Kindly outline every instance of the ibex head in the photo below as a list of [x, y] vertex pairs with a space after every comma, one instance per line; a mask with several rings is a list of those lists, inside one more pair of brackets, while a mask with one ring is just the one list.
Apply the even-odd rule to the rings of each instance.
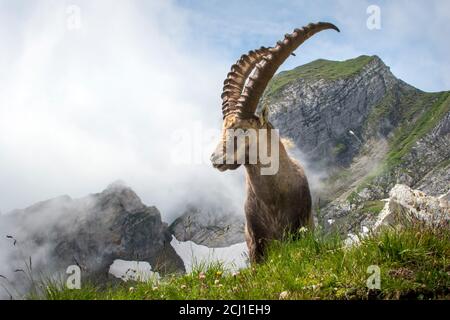
[[[263, 47], [245, 54], [233, 65], [224, 82], [223, 92], [221, 98], [223, 99], [222, 108], [224, 119], [221, 138], [217, 147], [211, 157], [214, 167], [221, 171], [237, 169], [241, 164], [253, 164], [255, 160], [250, 158], [252, 148], [258, 148], [260, 141], [260, 130], [273, 128], [263, 115], [258, 116], [255, 114], [259, 101], [267, 85], [279, 67], [306, 39], [319, 32], [326, 29], [340, 30], [331, 23], [318, 22], [296, 30], [291, 34], [286, 34], [284, 40], [277, 42], [277, 46], [270, 48]], [[238, 139], [242, 135], [251, 137], [244, 139]], [[232, 146], [231, 150], [227, 147]]]

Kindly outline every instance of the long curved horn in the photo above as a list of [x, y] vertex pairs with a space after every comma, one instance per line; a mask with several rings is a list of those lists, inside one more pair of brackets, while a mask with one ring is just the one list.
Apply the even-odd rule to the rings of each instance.
[[300, 29], [295, 29], [292, 34], [286, 34], [283, 41], [278, 41], [275, 47], [269, 49], [269, 54], [263, 55], [262, 59], [254, 66], [255, 70], [253, 74], [249, 74], [249, 78], [234, 108], [238, 109], [242, 116], [251, 115], [255, 113], [259, 100], [263, 93], [267, 85], [281, 64], [290, 56], [293, 51], [299, 47], [302, 43], [315, 34], [326, 29], [333, 29], [339, 32], [341, 31], [334, 25], [330, 23], [320, 22], [318, 23], [309, 25]]
[[246, 54], [242, 55], [240, 59], [233, 65], [224, 82], [223, 91], [221, 97], [223, 99], [222, 108], [224, 118], [229, 114], [238, 112], [236, 105], [238, 100], [241, 96], [246, 80], [254, 69], [256, 64], [262, 60], [264, 56], [270, 54], [269, 48], [262, 47], [254, 51], [250, 51]]

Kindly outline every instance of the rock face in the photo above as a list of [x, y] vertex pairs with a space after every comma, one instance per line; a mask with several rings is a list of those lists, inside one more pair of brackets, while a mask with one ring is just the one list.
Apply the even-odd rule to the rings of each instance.
[[39, 203], [23, 210], [18, 210], [5, 216], [5, 223], [11, 226], [9, 234], [17, 240], [16, 247], [31, 257], [35, 269], [42, 269], [47, 273], [52, 272], [64, 273], [69, 265], [78, 265], [81, 269], [82, 277], [101, 282], [108, 278], [108, 271], [111, 264], [118, 259], [133, 261], [144, 261], [149, 263], [154, 271], [164, 274], [168, 272], [184, 271], [183, 262], [170, 245], [171, 237], [167, 224], [162, 222], [160, 213], [156, 207], [147, 207], [131, 189], [119, 184], [113, 184], [101, 193], [91, 195], [81, 199], [72, 199], [66, 196]]
[[376, 219], [385, 204], [381, 201], [388, 197], [391, 189], [397, 184], [403, 184], [435, 196], [448, 192], [450, 176], [450, 92], [425, 93], [396, 78], [379, 57], [362, 56], [355, 59], [340, 62], [321, 60], [278, 74], [270, 83], [261, 104], [268, 107], [270, 120], [284, 137], [290, 138], [300, 151], [300, 159], [306, 167], [308, 177], [320, 176], [311, 180], [317, 220], [326, 230], [338, 229], [345, 234], [361, 232], [363, 222]]
[[[394, 77], [387, 66], [377, 57], [364, 56], [346, 62], [349, 66], [354, 64], [361, 65], [354, 73], [330, 80], [325, 77], [303, 77], [303, 73], [299, 72], [297, 77], [285, 85], [274, 94], [265, 96], [270, 105], [269, 118], [282, 135], [292, 139], [309, 160], [322, 167], [332, 167], [338, 165], [348, 165], [361, 147], [361, 135], [363, 131], [363, 126], [373, 107], [380, 102], [389, 90], [396, 86], [400, 86], [405, 90], [416, 90]], [[320, 60], [313, 63], [318, 64], [317, 70], [312, 70], [318, 73], [323, 69], [332, 68], [332, 65], [328, 66], [325, 60]], [[286, 76], [281, 73], [278, 77]]]
[[231, 212], [224, 212], [222, 208], [207, 208], [201, 209], [194, 206], [189, 206], [185, 212], [171, 224], [170, 229], [178, 241], [191, 241], [197, 244], [212, 247], [227, 247], [244, 241], [244, 229], [245, 223], [243, 215], [239, 216]]
[[360, 240], [371, 233], [376, 233], [386, 227], [390, 227], [398, 229], [410, 227], [416, 225], [425, 227], [438, 228], [444, 230], [448, 230], [450, 226], [450, 191], [446, 194], [436, 197], [430, 196], [419, 190], [412, 189], [405, 185], [397, 184], [392, 189], [389, 194], [389, 198], [384, 200], [385, 204], [383, 208], [378, 216], [363, 216], [360, 222], [360, 226], [359, 230], [353, 229], [351, 233], [348, 233], [345, 242], [348, 246], [360, 244]]
[[404, 185], [397, 185], [390, 191], [390, 197], [382, 211], [374, 224], [373, 229], [376, 230], [387, 225], [391, 226], [406, 225], [413, 223], [419, 223], [431, 226], [448, 226], [450, 221], [450, 206], [449, 201], [450, 193], [437, 197], [428, 196], [423, 192], [418, 190], [414, 190]]

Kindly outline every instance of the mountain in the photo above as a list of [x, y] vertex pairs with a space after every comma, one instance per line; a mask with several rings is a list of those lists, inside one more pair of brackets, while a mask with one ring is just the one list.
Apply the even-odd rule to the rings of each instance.
[[320, 181], [313, 184], [316, 214], [320, 224], [327, 229], [331, 227], [328, 221], [332, 221], [333, 227], [346, 232], [360, 229], [363, 220], [374, 220], [383, 207], [382, 199], [387, 198], [392, 187], [398, 183], [436, 195], [444, 194], [449, 190], [450, 170], [450, 91], [432, 93], [424, 92], [396, 78], [378, 56], [361, 56], [354, 59], [342, 61], [317, 60], [289, 71], [281, 72], [272, 79], [263, 97], [261, 106], [268, 106], [268, 117], [283, 136], [290, 139], [300, 151], [301, 159], [311, 173], [320, 176]]
[[182, 241], [191, 241], [197, 244], [204, 245], [210, 247], [227, 247], [245, 241], [244, 236], [244, 228], [245, 224], [244, 215], [233, 212], [226, 212], [221, 208], [200, 208], [193, 205], [189, 205], [184, 213], [170, 225], [170, 230], [177, 240]]
[[116, 182], [100, 193], [77, 199], [64, 196], [41, 202], [22, 210], [16, 210], [0, 217], [0, 230], [2, 234], [2, 258], [8, 262], [1, 267], [0, 274], [20, 282], [12, 270], [19, 269], [33, 271], [35, 275], [41, 273], [46, 277], [51, 277], [56, 274], [64, 274], [69, 265], [78, 265], [81, 269], [82, 279], [89, 279], [101, 283], [111, 278], [108, 272], [114, 261], [120, 259], [127, 261], [144, 261], [150, 264], [153, 270], [163, 275], [168, 273], [184, 271], [184, 264], [171, 245], [172, 237], [167, 224], [162, 222], [160, 213], [156, 207], [144, 205], [133, 190]]
[[[87, 281], [102, 285], [109, 282], [118, 282], [117, 278], [124, 280], [145, 279], [189, 271], [197, 264], [219, 259], [234, 266], [245, 266], [246, 262], [244, 235], [244, 218], [231, 212], [225, 212], [220, 208], [207, 208], [203, 205], [187, 205], [184, 213], [169, 226], [161, 218], [161, 214], [155, 206], [146, 206], [131, 188], [117, 181], [109, 186], [103, 191], [76, 200], [66, 195], [37, 203], [27, 208], [0, 215], [0, 261], [5, 262], [0, 264], [0, 285], [6, 285], [7, 290], [17, 291], [15, 297], [30, 291], [35, 283], [33, 279], [67, 279], [66, 271], [69, 266], [78, 265], [81, 270], [82, 282]], [[0, 298], [8, 298], [1, 289]]]

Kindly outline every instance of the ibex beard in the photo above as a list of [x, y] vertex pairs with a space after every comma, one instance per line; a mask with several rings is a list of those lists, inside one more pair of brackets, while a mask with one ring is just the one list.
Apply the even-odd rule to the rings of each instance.
[[316, 33], [326, 29], [340, 30], [332, 24], [319, 22], [300, 29], [295, 29], [293, 33], [285, 35], [284, 41], [279, 41], [275, 47], [269, 48], [262, 47], [243, 55], [232, 67], [225, 80], [222, 96], [223, 125], [221, 139], [211, 158], [214, 167], [221, 171], [234, 170], [244, 164], [246, 171], [247, 196], [245, 204], [246, 226], [246, 239], [251, 263], [263, 261], [268, 242], [272, 240], [282, 240], [286, 234], [294, 234], [302, 227], [313, 227], [310, 189], [302, 166], [289, 156], [279, 138], [278, 133], [267, 119], [267, 112], [265, 108], [260, 116], [256, 114], [258, 103], [268, 83], [278, 68], [300, 44]]

